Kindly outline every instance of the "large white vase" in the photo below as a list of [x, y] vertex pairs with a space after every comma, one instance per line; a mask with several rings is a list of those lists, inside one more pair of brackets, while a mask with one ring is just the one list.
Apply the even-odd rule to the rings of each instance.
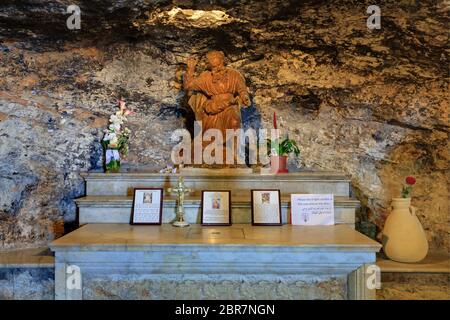
[[416, 208], [411, 206], [411, 198], [393, 198], [392, 201], [393, 210], [386, 220], [383, 231], [383, 250], [388, 258], [395, 261], [410, 263], [421, 261], [427, 255], [428, 249], [428, 244], [425, 233], [422, 226], [415, 213]]

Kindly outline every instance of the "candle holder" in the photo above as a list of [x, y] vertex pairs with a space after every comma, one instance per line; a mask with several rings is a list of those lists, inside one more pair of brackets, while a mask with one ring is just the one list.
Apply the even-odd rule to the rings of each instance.
[[171, 224], [175, 227], [186, 227], [190, 225], [189, 223], [185, 221], [184, 216], [184, 198], [185, 194], [191, 192], [191, 189], [187, 188], [184, 183], [184, 179], [181, 175], [178, 179], [177, 187], [173, 188], [168, 188], [168, 192], [171, 193], [175, 193], [177, 196], [177, 210], [176, 208], [177, 215], [175, 221]]

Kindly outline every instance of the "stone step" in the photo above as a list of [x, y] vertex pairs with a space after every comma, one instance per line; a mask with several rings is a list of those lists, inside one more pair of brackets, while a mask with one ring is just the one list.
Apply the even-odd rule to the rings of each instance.
[[38, 248], [24, 249], [9, 251], [0, 251], [0, 300], [54, 300], [55, 259], [54, 255], [47, 246], [43, 248]]
[[0, 268], [54, 268], [54, 255], [48, 247], [40, 247], [38, 248], [32, 248], [22, 249], [7, 251], [0, 251]]
[[446, 251], [431, 251], [422, 261], [415, 263], [402, 263], [394, 261], [388, 259], [380, 253], [378, 256], [376, 264], [381, 270], [381, 289], [377, 291], [376, 298], [380, 300], [450, 300], [450, 294], [449, 286], [450, 282], [450, 254]]
[[450, 274], [450, 254], [445, 251], [436, 251], [432, 252], [429, 252], [425, 258], [421, 261], [414, 263], [403, 263], [390, 260], [385, 256], [381, 254], [378, 255], [377, 261], [377, 265], [381, 270], [382, 273], [435, 273]]
[[[79, 221], [80, 225], [91, 223], [129, 223], [130, 219], [132, 204], [132, 196], [87, 196], [75, 200], [79, 209]], [[354, 228], [355, 218], [355, 210], [359, 205], [359, 201], [352, 198], [336, 196], [334, 200], [335, 204], [335, 224], [346, 224]], [[249, 196], [241, 196], [232, 195], [231, 201], [232, 215], [232, 219], [233, 223], [251, 223], [251, 208], [250, 191], [245, 191]], [[193, 194], [185, 197], [185, 219], [190, 223], [200, 223], [201, 196]], [[169, 223], [175, 219], [176, 213], [176, 197], [165, 194], [163, 208], [163, 223]], [[289, 219], [290, 203], [290, 196], [286, 195], [281, 195], [282, 219], [283, 223], [288, 223]]]
[[[301, 193], [318, 194], [333, 194], [336, 196], [350, 197], [350, 179], [341, 173], [331, 172], [299, 172], [275, 175], [256, 173], [242, 173], [234, 174], [227, 170], [224, 174], [218, 170], [205, 173], [198, 172], [183, 173], [186, 186], [196, 191], [220, 189], [231, 190], [233, 196], [248, 192], [252, 189], [280, 189], [282, 194]], [[99, 173], [92, 172], [83, 175], [86, 181], [86, 192], [87, 196], [113, 195], [118, 196], [132, 195], [134, 187], [157, 187], [168, 188], [175, 185], [180, 175], [178, 174], [168, 174], [137, 172], [115, 173]]]

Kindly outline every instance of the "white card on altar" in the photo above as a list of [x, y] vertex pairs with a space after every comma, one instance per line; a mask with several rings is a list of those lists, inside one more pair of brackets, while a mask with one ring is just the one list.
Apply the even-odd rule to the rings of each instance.
[[333, 194], [291, 194], [291, 223], [294, 225], [334, 225], [334, 198]]

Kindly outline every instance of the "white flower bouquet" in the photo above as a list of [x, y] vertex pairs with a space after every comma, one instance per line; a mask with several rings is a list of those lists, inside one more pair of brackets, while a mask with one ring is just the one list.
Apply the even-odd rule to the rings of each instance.
[[108, 129], [106, 129], [102, 144], [106, 151], [106, 167], [107, 171], [118, 171], [120, 168], [120, 156], [127, 156], [129, 149], [129, 140], [131, 132], [129, 128], [125, 127], [124, 125], [127, 120], [126, 116], [132, 113], [131, 111], [126, 108], [124, 100], [119, 100], [119, 104], [120, 110], [110, 116]]

